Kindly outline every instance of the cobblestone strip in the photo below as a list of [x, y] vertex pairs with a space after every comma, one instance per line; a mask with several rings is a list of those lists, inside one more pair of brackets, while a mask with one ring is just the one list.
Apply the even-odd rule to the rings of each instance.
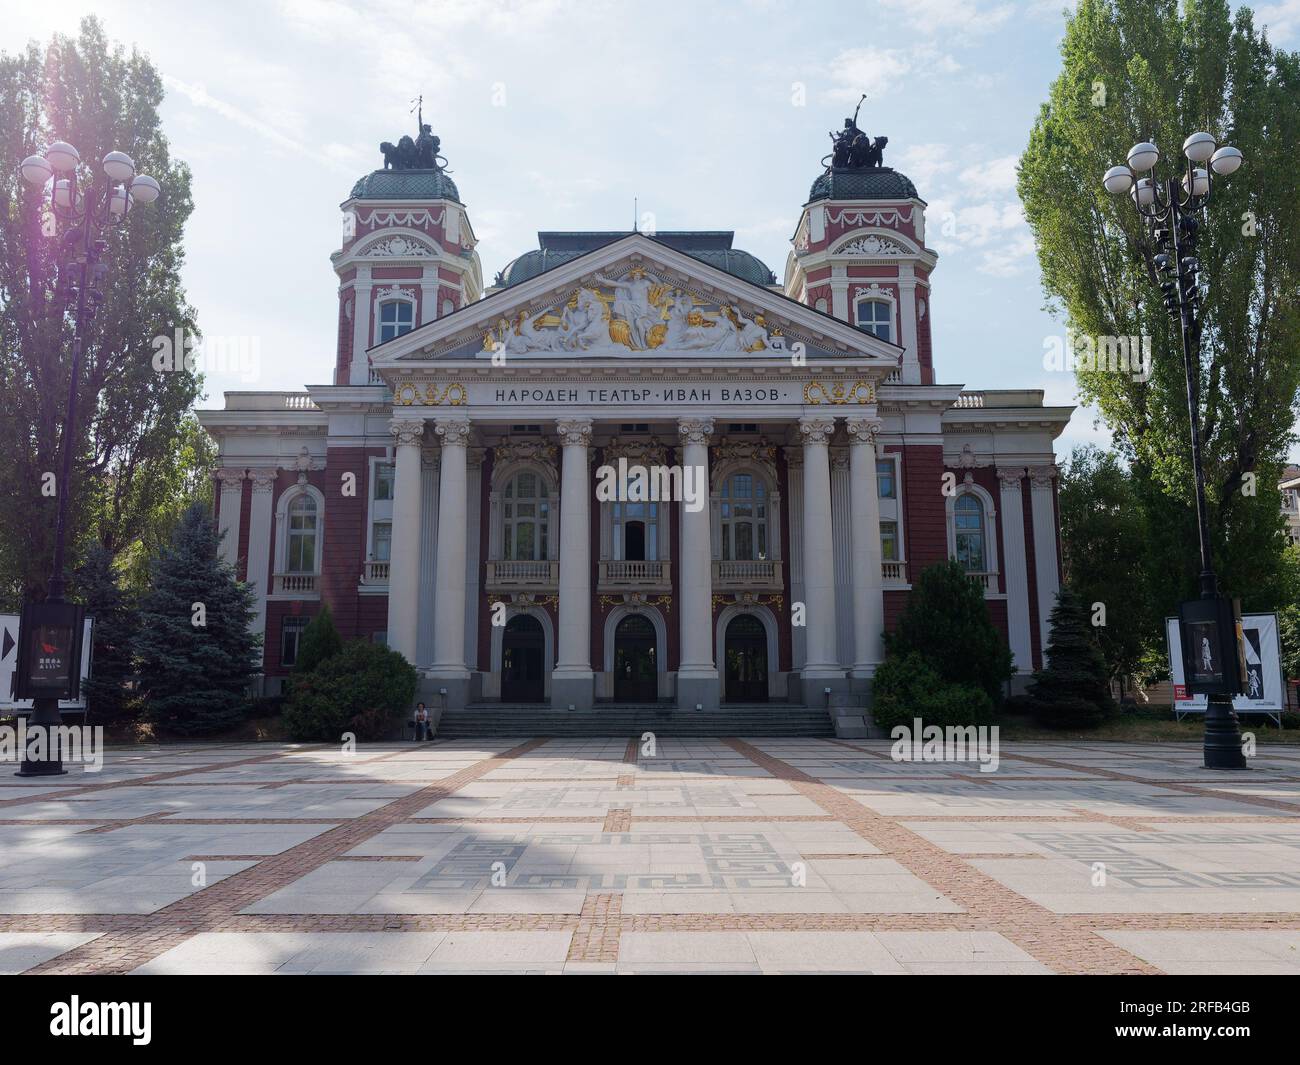
[[627, 742], [623, 759], [624, 763], [636, 766], [638, 762], [638, 751], [639, 753], [638, 740], [635, 738], [630, 738]]
[[602, 826], [602, 833], [627, 832], [631, 829], [631, 810], [627, 808], [612, 807], [608, 810]]
[[601, 893], [586, 896], [571, 939], [567, 958], [568, 962], [617, 962], [622, 925], [622, 895], [614, 893]]
[[932, 887], [1020, 947], [1037, 960], [1057, 972], [1080, 973], [1157, 973], [1161, 971], [1090, 931], [1062, 926], [1056, 915], [892, 819], [878, 814], [792, 765], [741, 740], [726, 739], [728, 745], [797, 790]]
[[[26, 973], [124, 973], [165, 952], [199, 931], [269, 895], [406, 819], [418, 810], [449, 795], [492, 770], [548, 742], [539, 737], [467, 767], [443, 779], [320, 834], [154, 912], [147, 932], [101, 937], [30, 968]], [[166, 935], [153, 929], [167, 929]]]

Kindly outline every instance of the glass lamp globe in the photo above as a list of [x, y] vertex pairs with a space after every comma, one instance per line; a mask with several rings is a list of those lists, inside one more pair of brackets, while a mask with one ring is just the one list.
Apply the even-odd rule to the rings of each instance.
[[81, 160], [76, 148], [66, 142], [58, 141], [46, 148], [45, 157], [54, 170], [61, 173], [73, 169]]
[[49, 163], [43, 156], [33, 155], [25, 159], [20, 166], [20, 171], [24, 179], [33, 186], [42, 187], [49, 180], [53, 173], [53, 169]]
[[1214, 137], [1206, 132], [1196, 132], [1187, 137], [1183, 146], [1184, 153], [1188, 159], [1195, 163], [1203, 163], [1211, 157], [1215, 150], [1216, 144]]
[[124, 153], [117, 151], [111, 151], [104, 157], [102, 164], [103, 172], [114, 182], [129, 182], [135, 175], [135, 165], [132, 159]]
[[1110, 168], [1103, 177], [1103, 184], [1106, 190], [1114, 195], [1123, 194], [1131, 188], [1133, 183], [1133, 175], [1127, 166], [1118, 165]]
[[133, 198], [124, 186], [119, 185], [115, 187], [110, 200], [109, 209], [112, 216], [120, 218], [129, 212], [133, 204]]
[[1143, 173], [1154, 167], [1160, 158], [1160, 154], [1156, 145], [1151, 142], [1140, 142], [1130, 149], [1127, 159], [1128, 165], [1134, 173]]
[[1182, 183], [1185, 190], [1189, 191], [1191, 195], [1199, 197], [1208, 194], [1210, 185], [1208, 173], [1205, 168], [1194, 168], [1190, 185], [1186, 176]]
[[55, 206], [61, 208], [70, 208], [72, 204], [72, 187], [71, 182], [67, 179], [60, 179], [55, 182], [53, 196], [53, 201]]
[[149, 175], [137, 175], [130, 185], [130, 192], [134, 200], [143, 203], [151, 203], [159, 196], [161, 190], [158, 182]]
[[1153, 180], [1149, 177], [1138, 180], [1133, 190], [1133, 195], [1136, 202], [1140, 207], [1148, 207], [1155, 201], [1155, 186]]
[[1239, 150], [1231, 146], [1225, 146], [1216, 150], [1211, 159], [1210, 164], [1215, 173], [1226, 176], [1236, 171], [1244, 161], [1242, 154]]

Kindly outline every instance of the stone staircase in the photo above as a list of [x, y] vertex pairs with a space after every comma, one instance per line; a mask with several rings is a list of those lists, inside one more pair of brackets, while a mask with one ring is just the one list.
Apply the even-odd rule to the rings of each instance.
[[835, 731], [827, 709], [785, 704], [728, 705], [715, 711], [684, 710], [667, 705], [654, 704], [598, 706], [588, 711], [555, 710], [545, 705], [513, 705], [480, 702], [459, 710], [443, 710], [436, 727], [437, 738], [474, 738], [528, 736], [615, 736], [638, 737], [648, 730], [658, 736], [727, 736], [834, 737]]

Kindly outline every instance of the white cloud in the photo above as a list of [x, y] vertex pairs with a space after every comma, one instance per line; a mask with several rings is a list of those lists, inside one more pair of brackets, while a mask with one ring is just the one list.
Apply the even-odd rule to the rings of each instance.
[[909, 18], [914, 28], [933, 33], [940, 31], [957, 31], [968, 34], [983, 34], [991, 31], [1010, 19], [1015, 11], [1013, 4], [983, 4], [970, 0], [879, 0], [882, 6]]
[[1016, 169], [1019, 157], [1015, 155], [1008, 155], [969, 166], [962, 171], [959, 178], [962, 188], [975, 196], [1000, 196], [1015, 192], [1017, 180]]
[[1255, 8], [1255, 26], [1260, 27], [1267, 27], [1269, 39], [1275, 43], [1294, 42], [1300, 39], [1300, 0], [1280, 0], [1276, 3], [1266, 4]]

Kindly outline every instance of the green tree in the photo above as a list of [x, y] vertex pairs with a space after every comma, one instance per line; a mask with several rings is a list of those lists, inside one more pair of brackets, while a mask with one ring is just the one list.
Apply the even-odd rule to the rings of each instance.
[[905, 656], [915, 651], [947, 682], [981, 688], [995, 703], [1001, 699], [1003, 684], [1013, 675], [1013, 659], [1008, 644], [992, 623], [981, 585], [970, 579], [960, 563], [951, 560], [928, 567], [922, 571], [893, 632], [885, 637], [890, 654]]
[[294, 668], [295, 673], [302, 674], [312, 671], [324, 661], [339, 653], [343, 648], [343, 641], [334, 623], [329, 605], [324, 603], [319, 612], [311, 620], [301, 636]]
[[88, 719], [97, 725], [116, 724], [133, 720], [138, 710], [138, 699], [128, 686], [134, 676], [133, 647], [138, 631], [138, 615], [134, 599], [123, 590], [118, 570], [109, 551], [97, 544], [89, 551], [86, 559], [75, 575], [75, 595], [93, 619], [91, 674], [81, 689], [87, 699]]
[[339, 742], [344, 733], [351, 732], [360, 740], [386, 739], [398, 726], [402, 715], [411, 708], [418, 685], [418, 674], [402, 655], [383, 646], [360, 640], [348, 641], [341, 652], [323, 661], [312, 672], [296, 675], [285, 705], [283, 720], [290, 737], [299, 741]]
[[151, 586], [141, 605], [141, 628], [136, 646], [147, 717], [164, 730], [190, 736], [215, 732], [237, 725], [247, 710], [247, 686], [255, 668], [260, 639], [248, 631], [254, 615], [254, 593], [248, 585], [238, 581], [232, 568], [218, 557], [219, 537], [206, 507], [195, 503], [185, 512], [168, 546], [156, 560], [151, 571]]
[[1020, 161], [1019, 190], [1033, 232], [1049, 308], [1063, 314], [1076, 337], [1151, 337], [1153, 360], [1149, 381], [1095, 367], [1077, 374], [1081, 397], [1096, 404], [1130, 466], [1151, 534], [1147, 571], [1162, 612], [1195, 593], [1198, 560], [1185, 379], [1179, 333], [1163, 309], [1149, 246], [1131, 201], [1104, 192], [1099, 177], [1138, 140], [1152, 139], [1176, 168], [1184, 136], [1202, 128], [1241, 149], [1247, 162], [1234, 176], [1218, 180], [1198, 250], [1208, 287], [1194, 407], [1203, 445], [1215, 560], [1225, 594], [1242, 596], [1246, 608], [1268, 608], [1285, 562], [1276, 482], [1293, 435], [1300, 370], [1300, 233], [1294, 219], [1300, 184], [1294, 149], [1300, 141], [1300, 56], [1272, 48], [1244, 7], [1234, 14], [1225, 0], [1080, 0], [1061, 43], [1062, 65]]
[[155, 203], [138, 207], [108, 234], [106, 296], [88, 332], [78, 389], [79, 408], [72, 485], [57, 485], [59, 493], [69, 491], [70, 555], [78, 557], [81, 545], [97, 540], [117, 556], [135, 542], [161, 542], [160, 517], [174, 521], [193, 487], [191, 472], [207, 454], [194, 448], [188, 413], [202, 386], [192, 372], [158, 372], [153, 367], [155, 337], [195, 333], [195, 320], [180, 283], [183, 227], [192, 210], [189, 168], [172, 160], [157, 112], [163, 95], [161, 77], [146, 56], [110, 44], [99, 21], [86, 18], [76, 39], [57, 34], [43, 50], [34, 43], [16, 54], [0, 53], [0, 258], [0, 389], [5, 409], [0, 424], [0, 498], [6, 499], [6, 520], [0, 524], [0, 599], [12, 605], [29, 592], [40, 593], [51, 570], [55, 499], [41, 494], [43, 473], [59, 470], [73, 322], [56, 300], [58, 239], [43, 231], [43, 193], [22, 182], [17, 163], [55, 140], [67, 140], [82, 152], [80, 179], [104, 187], [98, 161], [111, 149], [123, 150], [162, 184], [163, 194]]
[[1076, 448], [1061, 470], [1059, 496], [1063, 565], [1066, 583], [1074, 589], [1089, 612], [1102, 603], [1105, 623], [1095, 630], [1111, 678], [1135, 674], [1147, 650], [1162, 642], [1162, 612], [1155, 607], [1161, 598], [1152, 587], [1148, 571], [1150, 532], [1146, 513], [1132, 475], [1115, 455], [1090, 445]]
[[1051, 616], [1051, 633], [1045, 656], [1047, 666], [1035, 675], [1029, 694], [1032, 712], [1042, 725], [1054, 728], [1094, 728], [1117, 711], [1110, 690], [1108, 670], [1092, 626], [1088, 609], [1075, 592], [1067, 586], [1059, 591]]

